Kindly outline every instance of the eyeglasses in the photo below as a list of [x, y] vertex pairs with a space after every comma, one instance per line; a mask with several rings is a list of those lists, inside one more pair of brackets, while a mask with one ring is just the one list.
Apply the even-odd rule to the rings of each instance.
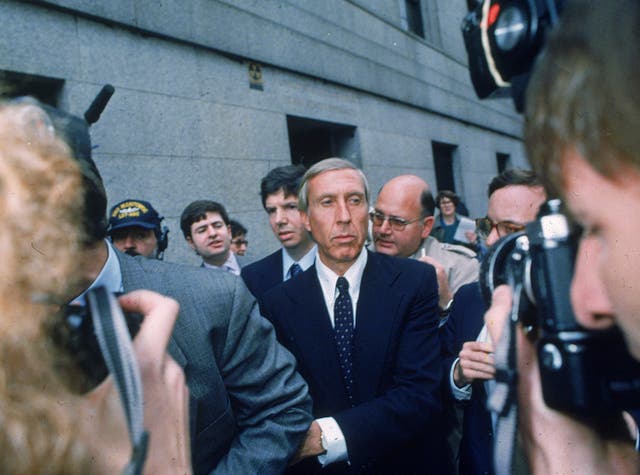
[[238, 239], [234, 239], [236, 240], [232, 240], [231, 243], [237, 246], [246, 245], [248, 245], [248, 240]]
[[386, 219], [389, 223], [390, 227], [395, 231], [403, 231], [407, 225], [420, 220], [424, 218], [420, 217], [414, 219], [407, 220], [397, 217], [391, 216], [387, 216], [382, 213], [376, 211], [372, 211], [368, 214], [374, 226], [382, 226]]
[[476, 224], [476, 233], [483, 239], [487, 238], [494, 228], [496, 228], [499, 237], [503, 237], [526, 229], [524, 225], [514, 223], [509, 221], [495, 222], [486, 216], [485, 218], [479, 218], [475, 220]]

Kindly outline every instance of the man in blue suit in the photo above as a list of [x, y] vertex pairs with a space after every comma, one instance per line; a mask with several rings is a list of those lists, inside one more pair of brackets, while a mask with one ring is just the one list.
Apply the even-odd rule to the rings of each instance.
[[274, 323], [279, 341], [293, 353], [298, 362], [298, 369], [308, 383], [313, 401], [315, 419], [299, 452], [299, 458], [309, 458], [293, 468], [303, 473], [321, 472], [321, 465], [327, 467], [321, 473], [451, 473], [445, 463], [444, 441], [441, 433], [440, 352], [438, 336], [438, 289], [434, 267], [415, 261], [369, 252], [364, 248], [368, 225], [369, 193], [365, 175], [348, 161], [332, 158], [316, 163], [303, 177], [298, 197], [304, 223], [318, 245], [316, 264], [300, 275], [268, 291], [261, 300], [262, 314]]
[[261, 196], [262, 204], [269, 218], [269, 222], [273, 232], [282, 245], [281, 249], [250, 265], [242, 268], [241, 275], [249, 289], [256, 298], [260, 298], [262, 294], [273, 287], [307, 269], [314, 263], [316, 252], [315, 245], [303, 223], [298, 206], [297, 190], [301, 179], [305, 172], [304, 165], [289, 165], [275, 168], [268, 173], [261, 181]]
[[[463, 433], [459, 453], [459, 475], [493, 474], [493, 424], [490, 413], [486, 409], [487, 394], [492, 388], [495, 371], [493, 360], [494, 345], [488, 337], [483, 318], [487, 307], [481, 294], [479, 284], [475, 282], [461, 287], [455, 295], [449, 317], [441, 333], [444, 375], [452, 397], [458, 401], [464, 401]], [[545, 201], [545, 192], [538, 178], [533, 172], [519, 169], [509, 169], [494, 178], [488, 186], [489, 203], [487, 217], [477, 220], [477, 231], [489, 247], [506, 235], [523, 230], [526, 223], [535, 219], [539, 206]]]

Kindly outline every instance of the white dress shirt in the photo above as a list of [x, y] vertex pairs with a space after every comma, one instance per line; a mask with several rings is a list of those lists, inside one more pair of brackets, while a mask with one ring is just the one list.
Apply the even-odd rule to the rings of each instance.
[[315, 245], [298, 261], [296, 261], [290, 256], [285, 248], [282, 249], [282, 256], [283, 282], [291, 278], [290, 271], [290, 266], [297, 262], [303, 271], [307, 270], [308, 268], [312, 266], [316, 258], [317, 246]]
[[110, 241], [105, 239], [108, 251], [108, 255], [106, 263], [92, 284], [77, 297], [72, 302], [72, 304], [79, 305], [85, 304], [85, 294], [90, 290], [102, 286], [111, 292], [122, 292], [123, 288], [122, 275], [118, 259]]
[[[348, 456], [345, 438], [339, 426], [333, 417], [324, 417], [316, 420], [322, 430], [323, 442], [327, 452], [317, 457], [322, 466], [339, 461], [348, 461]], [[318, 258], [316, 262], [316, 270], [331, 323], [334, 327], [334, 303], [339, 293], [336, 286], [338, 275], [330, 269]], [[362, 277], [367, 261], [367, 251], [363, 248], [358, 257], [344, 275], [349, 283], [349, 294], [353, 305], [354, 327], [355, 328], [357, 316], [356, 311]]]
[[203, 261], [203, 267], [213, 269], [217, 269], [226, 271], [234, 274], [239, 276], [241, 272], [241, 269], [239, 264], [234, 253], [229, 250], [229, 255], [227, 259], [224, 264], [220, 266], [216, 266]]

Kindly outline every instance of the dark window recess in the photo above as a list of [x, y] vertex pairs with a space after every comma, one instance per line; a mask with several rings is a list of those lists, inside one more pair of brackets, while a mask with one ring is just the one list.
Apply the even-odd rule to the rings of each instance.
[[503, 172], [507, 169], [512, 167], [511, 165], [510, 156], [509, 154], [501, 153], [496, 153], [496, 159], [497, 163], [498, 173], [502, 173]]
[[64, 80], [42, 76], [22, 73], [10, 71], [0, 70], [0, 97], [7, 98], [13, 98], [23, 96], [32, 96], [44, 103], [56, 107], [59, 105], [59, 100], [64, 84]]
[[333, 157], [338, 157], [346, 159], [361, 167], [359, 144], [355, 126], [334, 123], [293, 116], [287, 116], [287, 123], [292, 164], [302, 164], [308, 168], [314, 164], [326, 158]]
[[454, 153], [458, 146], [440, 142], [432, 141], [432, 148], [434, 165], [436, 177], [437, 190], [447, 190], [456, 191], [454, 171]]
[[424, 38], [424, 31], [422, 13], [421, 8], [421, 4], [420, 0], [405, 0], [406, 12], [407, 29], [411, 32], [423, 38]]

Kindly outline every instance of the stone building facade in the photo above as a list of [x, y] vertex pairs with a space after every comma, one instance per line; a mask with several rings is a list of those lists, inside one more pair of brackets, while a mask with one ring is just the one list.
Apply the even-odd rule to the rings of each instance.
[[194, 199], [212, 199], [223, 202], [231, 215], [249, 228], [249, 255], [257, 259], [279, 245], [269, 231], [258, 193], [260, 180], [272, 167], [299, 162], [307, 164], [328, 156], [342, 156], [362, 166], [375, 193], [385, 180], [402, 173], [415, 173], [425, 178], [435, 188], [453, 188], [462, 196], [473, 216], [485, 213], [487, 181], [505, 165], [526, 166], [521, 139], [521, 120], [509, 99], [478, 101], [470, 82], [459, 24], [468, 8], [463, 0], [57, 0], [30, 2], [0, 1], [0, 75], [77, 116], [82, 115], [105, 82], [117, 89], [101, 118], [92, 128], [94, 156], [104, 178], [111, 204], [128, 197], [147, 199], [164, 215], [171, 231], [166, 260], [198, 263], [181, 236], [178, 219], [183, 208]]

